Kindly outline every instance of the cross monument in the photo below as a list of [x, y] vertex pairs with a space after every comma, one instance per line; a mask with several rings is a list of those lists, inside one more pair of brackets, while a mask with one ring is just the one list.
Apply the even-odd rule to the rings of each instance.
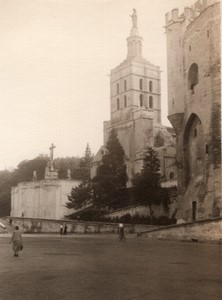
[[53, 144], [52, 142], [50, 149], [49, 147], [50, 153], [50, 165], [52, 171], [53, 169], [53, 159], [54, 149], [56, 148]]

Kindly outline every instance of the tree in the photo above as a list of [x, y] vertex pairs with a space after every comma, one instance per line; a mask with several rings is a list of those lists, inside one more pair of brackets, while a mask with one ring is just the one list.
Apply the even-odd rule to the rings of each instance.
[[92, 180], [90, 179], [84, 180], [82, 184], [78, 187], [72, 189], [70, 196], [68, 198], [69, 202], [67, 204], [67, 208], [79, 208], [83, 207], [87, 204], [91, 203], [97, 211], [98, 215], [101, 215], [101, 213], [109, 211], [111, 208], [115, 208], [123, 206], [124, 202], [126, 202], [127, 196], [127, 191], [126, 187], [127, 181], [127, 177], [125, 159], [125, 154], [123, 149], [119, 141], [116, 133], [114, 129], [113, 129], [110, 134], [106, 147], [107, 151], [103, 156], [101, 166], [98, 167], [97, 174]]
[[138, 203], [149, 207], [151, 218], [153, 214], [152, 207], [154, 205], [159, 205], [162, 203], [166, 208], [166, 205], [169, 201], [168, 190], [161, 188], [161, 182], [162, 178], [160, 172], [160, 162], [158, 158], [158, 155], [156, 151], [149, 146], [144, 159], [143, 166], [141, 172], [136, 174], [132, 180], [132, 186], [134, 197]]
[[7, 216], [10, 214], [10, 205], [11, 185], [12, 187], [15, 183], [16, 182], [12, 172], [8, 170], [3, 170], [5, 171], [0, 171], [0, 217]]
[[112, 129], [108, 140], [106, 146], [107, 151], [104, 155], [102, 159], [102, 163], [98, 169], [97, 176], [93, 180], [94, 191], [94, 195], [99, 203], [100, 203], [100, 207], [107, 208], [108, 212], [112, 208], [121, 207], [127, 199], [127, 192], [126, 188], [128, 179], [126, 169], [125, 157], [125, 153], [123, 148], [117, 136], [115, 129]]
[[44, 178], [45, 170], [48, 160], [48, 156], [46, 155], [39, 155], [39, 156], [31, 160], [25, 160], [19, 163], [16, 169], [15, 170], [15, 175], [17, 178], [17, 182], [30, 181], [33, 179], [33, 171], [36, 170], [37, 172], [37, 176], [40, 180]]
[[88, 204], [90, 204], [93, 202], [91, 201], [92, 191], [91, 186], [89, 181], [83, 181], [80, 185], [74, 188], [73, 187], [70, 194], [68, 197], [69, 202], [65, 203], [68, 208], [72, 208], [79, 209]]
[[87, 142], [85, 153], [84, 155], [80, 160], [79, 166], [80, 168], [81, 179], [86, 180], [88, 180], [90, 177], [90, 170], [92, 161], [94, 157], [94, 156], [91, 152], [91, 150], [89, 145]]
[[79, 165], [80, 161], [80, 158], [78, 157], [57, 157], [59, 158], [55, 158], [54, 161], [55, 169], [58, 170], [58, 177], [62, 179], [66, 179], [67, 177], [67, 170], [70, 169], [71, 171], [71, 175], [72, 179], [81, 179], [81, 174]]

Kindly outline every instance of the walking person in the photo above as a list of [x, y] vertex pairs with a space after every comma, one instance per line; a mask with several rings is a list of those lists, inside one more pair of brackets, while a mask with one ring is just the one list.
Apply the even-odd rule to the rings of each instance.
[[10, 243], [12, 242], [13, 243], [12, 246], [14, 253], [14, 257], [18, 257], [18, 252], [22, 250], [23, 248], [22, 238], [22, 234], [20, 230], [19, 232], [19, 226], [15, 226], [15, 230], [13, 231], [12, 236], [10, 242]]
[[124, 231], [124, 227], [122, 223], [120, 223], [119, 226], [119, 241], [126, 240]]

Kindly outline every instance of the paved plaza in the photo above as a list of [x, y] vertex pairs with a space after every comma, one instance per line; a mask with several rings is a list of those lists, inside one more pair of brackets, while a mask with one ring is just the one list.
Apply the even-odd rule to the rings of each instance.
[[45, 235], [24, 235], [24, 249], [18, 258], [13, 257], [9, 235], [0, 235], [0, 300], [54, 300], [58, 299], [81, 300], [140, 300], [177, 299], [208, 300], [222, 299], [222, 245], [216, 244], [153, 240], [128, 234], [126, 242], [119, 242], [114, 234], [108, 235], [77, 235], [67, 236]]

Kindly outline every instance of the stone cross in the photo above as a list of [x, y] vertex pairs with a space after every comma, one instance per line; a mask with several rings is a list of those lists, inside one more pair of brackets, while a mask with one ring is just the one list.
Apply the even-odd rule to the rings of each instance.
[[54, 149], [56, 148], [53, 144], [52, 142], [50, 149], [49, 147], [50, 153], [50, 165], [52, 171], [53, 169], [53, 159]]

